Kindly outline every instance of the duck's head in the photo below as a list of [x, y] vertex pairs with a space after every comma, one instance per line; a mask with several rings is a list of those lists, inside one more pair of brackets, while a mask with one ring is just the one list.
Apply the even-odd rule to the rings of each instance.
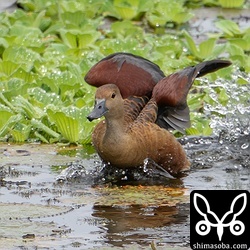
[[90, 121], [97, 119], [103, 116], [111, 118], [115, 118], [120, 117], [122, 116], [123, 106], [123, 99], [120, 92], [119, 88], [114, 84], [107, 84], [98, 88], [96, 92], [95, 99], [95, 104], [94, 108], [91, 113], [86, 118]]

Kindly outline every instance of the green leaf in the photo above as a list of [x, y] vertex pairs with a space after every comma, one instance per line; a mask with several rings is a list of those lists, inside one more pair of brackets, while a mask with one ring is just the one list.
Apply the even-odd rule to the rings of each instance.
[[11, 134], [15, 142], [22, 142], [26, 141], [29, 137], [29, 136], [31, 129], [31, 125], [26, 125], [22, 123], [17, 123], [14, 127], [14, 128], [10, 130], [10, 134]]
[[16, 108], [14, 108], [16, 107], [12, 105], [4, 95], [0, 92], [0, 101], [9, 108], [16, 113], [18, 113]]
[[78, 40], [78, 46], [80, 49], [85, 48], [89, 47], [87, 46], [92, 46], [95, 42], [100, 36], [100, 32], [92, 32], [94, 31], [87, 33], [78, 34], [77, 38]]
[[209, 55], [211, 56], [207, 55], [208, 60], [210, 58], [216, 58], [218, 57], [225, 52], [226, 48], [226, 44], [216, 44], [213, 49], [213, 51], [211, 51], [211, 55]]
[[212, 129], [210, 128], [209, 121], [208, 119], [204, 119], [204, 117], [200, 117], [198, 116], [193, 120], [192, 121], [192, 127], [185, 130], [188, 135], [203, 135], [208, 136], [212, 134]]
[[34, 64], [34, 61], [39, 60], [40, 60], [40, 55], [30, 49], [28, 49], [24, 47], [12, 46], [13, 47], [9, 47], [4, 51], [3, 56], [3, 60], [6, 61], [11, 61], [18, 64], [22, 65], [23, 68], [28, 72], [30, 71]]
[[237, 45], [235, 44], [229, 44], [227, 47], [228, 54], [229, 52], [231, 56], [240, 56], [244, 57], [245, 54], [243, 49]]
[[229, 40], [230, 44], [232, 44], [236, 45], [242, 49], [246, 51], [250, 50], [250, 36], [247, 37], [246, 35], [244, 38], [232, 38]]
[[82, 11], [78, 11], [72, 12], [67, 11], [63, 13], [62, 13], [61, 17], [64, 22], [64, 23], [69, 24], [69, 23], [74, 25], [79, 26], [87, 22], [87, 19], [85, 15], [83, 15]]
[[[57, 34], [58, 30], [63, 29], [64, 27], [63, 23], [57, 23], [59, 22], [53, 23], [52, 21], [52, 24], [44, 31], [44, 35], [47, 36], [51, 35], [52, 34]], [[59, 44], [57, 45], [61, 45], [63, 44]]]
[[68, 62], [67, 65], [68, 70], [71, 75], [70, 76], [71, 80], [70, 80], [72, 83], [72, 79], [74, 76], [74, 81], [76, 82], [80, 82], [81, 85], [84, 85], [84, 87], [88, 87], [90, 85], [86, 85], [86, 84], [83, 78], [82, 73], [81, 67], [77, 64], [72, 62]]
[[135, 18], [138, 13], [139, 0], [114, 0], [114, 2], [113, 3], [116, 10], [116, 11], [121, 19], [131, 19]]
[[36, 137], [41, 141], [44, 143], [49, 143], [49, 142], [42, 134], [37, 131], [36, 130], [34, 134], [35, 136]]
[[249, 84], [249, 81], [245, 78], [242, 76], [238, 76], [237, 83], [241, 85]]
[[38, 87], [34, 88], [32, 88], [28, 89], [28, 94], [32, 97], [31, 102], [35, 104], [34, 105], [38, 106], [42, 109], [46, 108], [46, 106], [51, 105], [51, 104], [60, 107], [58, 106], [63, 106], [63, 102], [61, 101], [60, 96], [52, 92], [53, 93], [48, 93], [44, 90]]
[[0, 131], [1, 129], [7, 122], [14, 113], [13, 114], [12, 110], [3, 105], [0, 104], [0, 118], [1, 116], [0, 123]]
[[91, 139], [91, 132], [96, 123], [94, 122], [93, 124], [88, 122], [87, 121], [86, 117], [90, 110], [89, 109], [84, 107], [80, 109], [72, 106], [69, 106], [69, 107], [61, 109], [60, 110], [55, 107], [51, 107], [47, 109], [48, 116], [51, 121], [55, 124], [58, 130], [67, 141], [74, 143], [90, 143]]
[[118, 19], [129, 20], [136, 19], [142, 15], [143, 13], [149, 11], [152, 7], [153, 9], [153, 1], [135, 0], [114, 0], [113, 3], [110, 1], [106, 1], [106, 2], [103, 8], [104, 8], [104, 15], [107, 16], [112, 16]]
[[225, 89], [221, 88], [217, 91], [219, 92], [218, 95], [218, 99], [221, 104], [225, 106], [227, 105], [229, 98], [227, 94]]
[[199, 57], [199, 53], [195, 43], [194, 41], [187, 31], [183, 31], [183, 33], [187, 43], [187, 45], [191, 53], [197, 57]]
[[8, 61], [1, 61], [0, 64], [0, 72], [8, 76], [12, 75], [12, 74], [21, 66], [15, 63], [16, 62]]
[[183, 33], [187, 43], [187, 46], [189, 50], [194, 56], [200, 60], [202, 60], [216, 57], [221, 53], [224, 51], [225, 47], [224, 45], [222, 46], [220, 45], [216, 46], [216, 39], [214, 38], [210, 38], [202, 42], [197, 46], [195, 43], [195, 42], [192, 37], [187, 33], [189, 32], [184, 31]]
[[224, 32], [225, 36], [232, 37], [238, 36], [242, 34], [242, 33], [238, 25], [234, 22], [230, 20], [221, 20], [217, 22], [216, 21], [215, 26], [220, 29]]
[[221, 6], [221, 7], [226, 8], [237, 8], [242, 7], [245, 1], [246, 0], [220, 0], [218, 1]]
[[22, 80], [26, 83], [31, 83], [35, 81], [35, 79], [34, 74], [30, 73], [31, 72], [26, 72], [24, 69], [20, 68], [19, 68], [9, 77], [13, 78], [17, 78]]
[[[5, 100], [10, 100], [14, 98], [18, 95], [25, 95], [27, 92], [28, 87], [30, 87], [30, 85], [29, 83], [25, 83], [25, 81], [21, 79], [15, 78], [11, 78], [11, 79], [3, 84], [4, 90], [3, 89], [4, 97], [7, 99]], [[10, 108], [9, 104], [5, 103], [9, 106]], [[13, 107], [12, 104], [11, 106]]]
[[0, 136], [4, 136], [11, 130], [14, 125], [22, 120], [23, 120], [23, 116], [20, 114], [15, 115], [11, 116], [8, 120], [0, 130]]
[[202, 134], [202, 135], [206, 136], [210, 136], [213, 132], [212, 128], [209, 126], [209, 123], [208, 125], [204, 127]]
[[186, 130], [186, 134], [189, 135], [200, 135], [200, 133], [197, 128], [192, 127], [187, 129]]
[[56, 132], [40, 121], [36, 120], [37, 119], [32, 119], [31, 121], [31, 125], [36, 129], [41, 130], [51, 136], [59, 140], [60, 136], [60, 134]]
[[114, 36], [119, 37], [119, 36], [124, 37], [135, 35], [133, 36], [139, 36], [139, 35], [143, 36], [142, 29], [136, 26], [131, 22], [133, 21], [125, 20], [123, 21], [118, 21], [111, 24], [111, 29], [114, 35]]
[[6, 39], [5, 39], [1, 37], [0, 38], [0, 54], [1, 56], [3, 52], [9, 45]]
[[22, 113], [30, 119], [36, 118], [34, 119], [41, 119], [43, 115], [44, 117], [44, 112], [39, 108], [34, 106], [26, 99], [23, 96], [19, 95], [12, 100], [12, 102], [13, 106], [17, 106], [15, 107], [20, 110], [21, 114]]
[[77, 48], [78, 44], [77, 40], [77, 36], [76, 32], [74, 32], [70, 31], [70, 32], [65, 30], [61, 30], [60, 32], [60, 36], [61, 36], [63, 42], [70, 48]]
[[47, 112], [49, 117], [51, 121], [55, 123], [57, 127], [59, 132], [62, 134], [65, 139], [71, 142], [77, 142], [79, 139], [79, 121], [77, 120], [73, 117], [71, 117], [62, 112], [58, 111], [54, 111], [50, 109], [48, 109]]
[[187, 12], [181, 12], [177, 14], [173, 19], [173, 21], [177, 23], [178, 24], [185, 23], [191, 19], [194, 15], [194, 14]]
[[200, 42], [199, 48], [199, 52], [200, 58], [205, 58], [203, 59], [211, 57], [211, 55], [213, 52], [215, 45], [216, 40], [215, 38], [211, 38], [207, 40], [201, 43]]
[[160, 1], [155, 4], [154, 8], [151, 8], [151, 10], [147, 12], [147, 18], [150, 24], [155, 27], [163, 26], [168, 22], [174, 22], [178, 24], [184, 23], [190, 19], [193, 15], [184, 7], [184, 1], [176, 1], [167, 0], [163, 1]]
[[195, 111], [200, 110], [203, 106], [203, 101], [205, 94], [203, 93], [199, 93], [195, 94], [190, 94], [188, 97], [188, 105], [190, 109], [190, 110]]
[[[15, 37], [14, 41], [12, 45], [29, 45], [28, 43], [30, 39], [34, 42], [35, 40], [32, 40], [36, 38], [37, 39], [41, 37], [42, 35], [42, 33], [40, 29], [36, 27], [31, 27], [17, 22], [11, 27], [10, 34], [11, 36]], [[41, 41], [37, 41], [36, 39], [36, 42], [40, 42], [38, 43], [41, 44]]]
[[44, 20], [46, 14], [46, 10], [42, 10], [37, 16], [34, 21], [32, 26], [38, 28], [39, 28], [42, 22], [42, 20]]

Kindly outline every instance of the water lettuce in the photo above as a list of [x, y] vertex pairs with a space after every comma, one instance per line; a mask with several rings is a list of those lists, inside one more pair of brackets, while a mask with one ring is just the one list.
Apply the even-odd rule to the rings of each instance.
[[[150, 1], [138, 0], [91, 0], [48, 1], [42, 0], [20, 0], [18, 9], [11, 13], [5, 12], [0, 14], [0, 26], [1, 30], [0, 51], [0, 141], [41, 141], [46, 143], [65, 142], [87, 144], [91, 142], [90, 134], [96, 123], [89, 123], [86, 119], [86, 114], [92, 109], [95, 89], [84, 82], [84, 76], [91, 66], [108, 54], [120, 51], [130, 52], [148, 58], [158, 64], [163, 70], [167, 74], [200, 61], [223, 56], [227, 53], [231, 60], [246, 74], [250, 71], [249, 47], [250, 41], [250, 29], [242, 30], [235, 22], [228, 20], [218, 20], [215, 24], [219, 31], [198, 44], [187, 32], [182, 32], [183, 24], [187, 25], [193, 14], [188, 6], [195, 5], [197, 1], [179, 1], [175, 2], [167, 0]], [[196, 81], [188, 102], [192, 113], [192, 128], [187, 130], [187, 134], [212, 134], [208, 117], [204, 115], [204, 102], [210, 105], [227, 105], [229, 98], [227, 93], [223, 86], [217, 86], [213, 93], [217, 98], [211, 97], [211, 93], [200, 88], [200, 82]], [[232, 70], [231, 67], [212, 74], [207, 78], [214, 80], [218, 77], [228, 78]], [[243, 76], [238, 83], [243, 85], [248, 82]], [[205, 4], [209, 1], [198, 1]], [[223, 43], [219, 42], [223, 38]]]

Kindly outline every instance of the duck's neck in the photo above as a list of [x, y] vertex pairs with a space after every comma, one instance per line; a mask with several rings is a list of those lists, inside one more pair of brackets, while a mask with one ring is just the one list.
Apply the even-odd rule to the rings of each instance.
[[119, 116], [117, 117], [105, 117], [106, 129], [104, 140], [110, 143], [110, 142], [114, 142], [121, 141], [121, 140], [125, 133], [126, 128], [125, 127], [124, 117], [123, 110], [121, 110], [121, 112]]

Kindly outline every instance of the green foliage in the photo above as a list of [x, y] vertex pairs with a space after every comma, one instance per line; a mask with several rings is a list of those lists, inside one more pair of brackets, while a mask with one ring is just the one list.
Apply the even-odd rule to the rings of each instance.
[[209, 38], [209, 39], [202, 42], [198, 45], [196, 45], [196, 44], [192, 37], [185, 31], [183, 33], [187, 43], [187, 46], [189, 50], [192, 54], [194, 56], [199, 60], [202, 60], [214, 58], [218, 57], [225, 49], [225, 45], [217, 45], [216, 43], [216, 39], [214, 38]]
[[[86, 120], [86, 116], [92, 107], [95, 89], [84, 83], [84, 76], [91, 66], [108, 54], [121, 51], [129, 52], [150, 59], [159, 65], [165, 73], [169, 74], [184, 67], [195, 64], [200, 61], [223, 56], [228, 53], [231, 60], [243, 71], [250, 73], [250, 61], [249, 57], [250, 43], [250, 29], [243, 30], [235, 23], [229, 20], [218, 20], [215, 25], [220, 31], [199, 44], [186, 32], [180, 31], [192, 16], [189, 6], [208, 4], [208, 0], [200, 1], [193, 0], [185, 1], [156, 0], [152, 1], [136, 0], [49, 0], [20, 0], [19, 4], [22, 8], [10, 13], [0, 13], [0, 27], [1, 31], [0, 46], [0, 140], [21, 142], [38, 140], [46, 143], [61, 142], [82, 143], [86, 144], [90, 142], [90, 136], [95, 123], [90, 123]], [[191, 112], [195, 112], [192, 118], [192, 127], [186, 133], [193, 134], [210, 134], [209, 120], [204, 117], [203, 110], [204, 102], [214, 105], [226, 105], [229, 101], [229, 96], [222, 87], [213, 90], [217, 99], [211, 99], [209, 91], [192, 92], [188, 101], [190, 106]], [[230, 68], [211, 74], [210, 78], [215, 79], [219, 76], [228, 78], [233, 70]], [[247, 79], [241, 78], [238, 84], [242, 85], [247, 84]], [[196, 81], [194, 88], [200, 90], [199, 82]], [[239, 2], [235, 1], [235, 7], [240, 6]], [[224, 39], [224, 43], [219, 43], [220, 39]], [[222, 0], [218, 3], [223, 5]]]
[[90, 138], [91, 130], [92, 126], [87, 126], [86, 119], [87, 113], [88, 115], [89, 110], [85, 108], [81, 108], [81, 109], [75, 107], [71, 107], [63, 108], [62, 111], [58, 110], [57, 108], [53, 107], [53, 109], [48, 109], [47, 112], [49, 119], [55, 124], [58, 129], [58, 130], [67, 141], [72, 142], [90, 143]]
[[[237, 65], [242, 68], [242, 70], [248, 73], [250, 72], [250, 59], [249, 55], [250, 45], [250, 28], [244, 29], [246, 30], [241, 30], [238, 25], [234, 22], [230, 20], [224, 20], [224, 19], [216, 22], [215, 24], [217, 28], [221, 30], [221, 32], [211, 37], [197, 45], [191, 36], [185, 31], [183, 33], [189, 53], [193, 56], [198, 60], [202, 60], [219, 57], [226, 52], [230, 54], [230, 60]], [[220, 39], [224, 39], [227, 41], [222, 44], [217, 42]]]
[[237, 8], [242, 7], [245, 1], [246, 0], [219, 0], [218, 2], [221, 7], [226, 8]]
[[106, 0], [104, 6], [104, 15], [114, 17], [118, 19], [129, 20], [138, 18], [144, 13], [150, 10], [153, 6], [153, 1], [135, 0]]
[[242, 0], [201, 0], [188, 0], [186, 4], [191, 7], [197, 7], [206, 6], [211, 7], [215, 6], [225, 8], [243, 8], [245, 4], [246, 6], [248, 1]]
[[154, 8], [147, 12], [147, 18], [150, 24], [154, 27], [164, 26], [167, 22], [172, 22], [178, 24], [184, 23], [188, 21], [193, 15], [189, 12], [187, 10], [184, 6], [185, 1], [181, 0], [177, 1], [165, 0], [164, 1], [160, 1], [155, 4]]

